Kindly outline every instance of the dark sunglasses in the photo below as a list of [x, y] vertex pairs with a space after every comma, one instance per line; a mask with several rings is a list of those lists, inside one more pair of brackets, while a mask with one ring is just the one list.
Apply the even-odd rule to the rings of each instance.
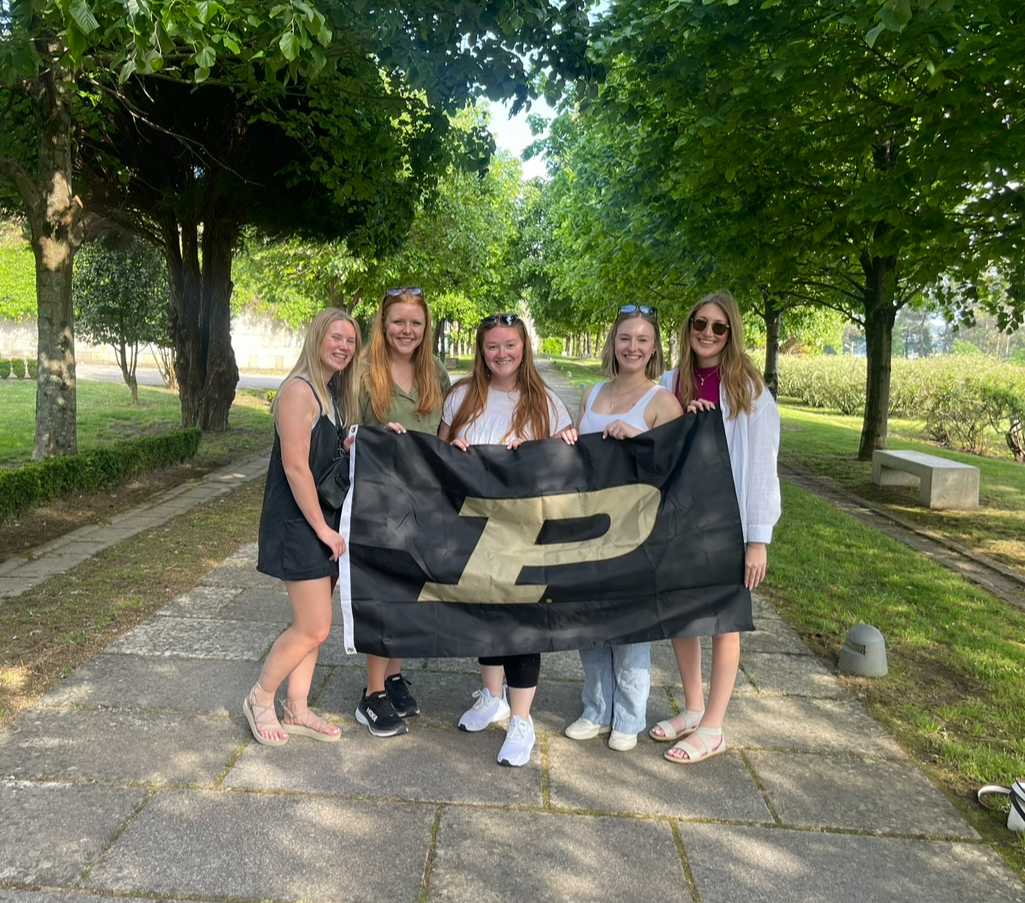
[[[691, 328], [695, 331], [703, 334], [710, 322], [707, 318], [691, 318]], [[719, 321], [713, 321], [711, 324], [712, 331], [715, 336], [722, 336], [728, 332], [730, 328], [729, 324]]]
[[421, 287], [415, 286], [397, 286], [397, 287], [386, 288], [386, 295], [394, 297], [404, 294], [417, 295], [422, 295], [423, 291]]
[[657, 308], [644, 305], [628, 304], [620, 306], [619, 313], [624, 314], [639, 312], [643, 315], [652, 316], [657, 316]]
[[500, 325], [508, 327], [512, 326], [518, 322], [520, 318], [516, 314], [510, 313], [503, 313], [485, 317], [480, 321], [480, 326], [484, 327], [488, 327], [496, 325]]

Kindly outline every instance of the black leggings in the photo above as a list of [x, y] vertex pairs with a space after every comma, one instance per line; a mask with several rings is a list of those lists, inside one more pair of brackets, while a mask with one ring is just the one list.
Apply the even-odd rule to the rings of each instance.
[[482, 657], [478, 659], [480, 664], [486, 666], [504, 666], [506, 682], [509, 687], [516, 688], [532, 688], [537, 686], [540, 668], [540, 653], [523, 655], [492, 657]]

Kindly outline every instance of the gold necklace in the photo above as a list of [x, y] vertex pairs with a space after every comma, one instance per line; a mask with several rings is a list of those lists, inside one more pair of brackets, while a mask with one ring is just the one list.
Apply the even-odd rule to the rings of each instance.
[[699, 387], [703, 388], [706, 382], [713, 374], [719, 372], [716, 366], [710, 372], [704, 375], [700, 374], [696, 367], [694, 372], [695, 376], [699, 382]]

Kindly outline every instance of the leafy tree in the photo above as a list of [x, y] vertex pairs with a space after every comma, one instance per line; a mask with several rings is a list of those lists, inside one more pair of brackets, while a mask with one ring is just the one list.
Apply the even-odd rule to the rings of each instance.
[[160, 346], [168, 346], [167, 299], [168, 291], [166, 267], [160, 254], [152, 245], [130, 235], [114, 234], [104, 236], [86, 244], [76, 255], [74, 293], [76, 316], [80, 332], [93, 342], [111, 344], [126, 384], [130, 389], [133, 403], [138, 405], [137, 364], [140, 345], [150, 343]]
[[735, 270], [741, 282], [757, 285], [768, 275], [764, 296], [769, 302], [826, 304], [862, 323], [868, 347], [867, 401], [859, 456], [865, 458], [885, 443], [894, 314], [956, 263], [970, 280], [994, 252], [1006, 256], [1021, 227], [1015, 208], [1025, 136], [1018, 122], [1025, 98], [1021, 89], [1021, 15], [1010, 2], [996, 2], [980, 12], [973, 5], [923, 0], [913, 17], [908, 2], [848, 0], [830, 4], [792, 4], [754, 0], [710, 0], [701, 4], [615, 3], [594, 52], [609, 72], [605, 86], [587, 111], [610, 137], [618, 134], [620, 180], [606, 210], [641, 210], [648, 244], [675, 240], [686, 260], [682, 271], [699, 277], [706, 266]]
[[[587, 8], [575, 1], [541, 9], [526, 0], [507, 0], [501, 4], [424, 2], [367, 8], [334, 2], [268, 5], [250, 0], [159, 2], [125, 5], [119, 0], [67, 4], [53, 0], [16, 0], [1, 5], [0, 58], [10, 135], [39, 132], [37, 144], [6, 142], [0, 150], [0, 172], [16, 186], [30, 223], [36, 256], [40, 338], [36, 455], [75, 452], [71, 262], [94, 209], [163, 245], [170, 270], [172, 330], [177, 350], [183, 424], [223, 430], [238, 376], [228, 334], [232, 255], [244, 226], [355, 238], [360, 249], [392, 245], [448, 157], [446, 111], [460, 107], [476, 89], [525, 101], [528, 91], [527, 60], [552, 70], [554, 91], [564, 75], [582, 74]], [[80, 191], [72, 190], [72, 128], [77, 131]]]

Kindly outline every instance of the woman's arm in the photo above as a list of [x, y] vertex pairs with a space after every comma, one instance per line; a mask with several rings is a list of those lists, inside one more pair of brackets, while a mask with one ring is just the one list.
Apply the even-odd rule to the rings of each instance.
[[[571, 424], [557, 433], [557, 437], [562, 439], [567, 444], [571, 445], [575, 443], [579, 437], [578, 429]], [[594, 385], [585, 389], [582, 394], [578, 414], [577, 425], [581, 422], [586, 411], [588, 399], [591, 393], [594, 389]]]
[[683, 410], [679, 402], [671, 392], [663, 387], [660, 391], [655, 394], [644, 410], [645, 421], [650, 429], [668, 422], [683, 415]]
[[468, 443], [465, 439], [461, 438], [450, 439], [451, 433], [451, 425], [443, 421], [439, 424], [438, 437], [441, 441], [449, 443], [463, 451], [467, 451], [468, 447]]
[[312, 388], [301, 379], [292, 379], [282, 390], [276, 406], [276, 420], [281, 449], [283, 468], [292, 494], [300, 510], [320, 540], [331, 549], [330, 560], [334, 561], [345, 552], [345, 540], [326, 523], [320, 506], [314, 478], [309, 467], [310, 439], [313, 424], [320, 411]]

